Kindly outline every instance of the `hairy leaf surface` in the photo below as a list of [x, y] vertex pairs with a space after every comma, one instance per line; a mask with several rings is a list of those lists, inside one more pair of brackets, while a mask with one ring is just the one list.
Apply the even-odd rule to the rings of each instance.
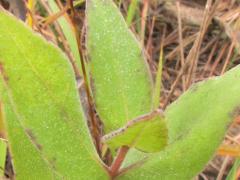
[[[149, 113], [154, 110], [153, 101], [152, 102], [153, 94], [152, 79], [142, 51], [133, 33], [131, 33], [119, 11], [111, 0], [92, 0], [87, 2], [87, 45], [90, 58], [89, 68], [92, 79], [92, 90], [95, 101], [97, 111], [104, 124], [105, 132], [108, 133], [126, 125], [128, 121], [142, 115]], [[162, 149], [167, 140], [167, 130], [165, 122], [160, 118], [153, 122], [157, 122], [157, 135], [150, 136], [154, 142], [158, 137], [159, 139], [158, 147], [150, 147], [146, 140], [146, 135], [151, 135], [145, 131], [141, 131], [149, 126], [146, 122], [139, 125], [130, 128], [121, 136], [110, 142], [114, 147], [126, 144], [131, 146], [132, 142], [136, 142], [134, 146], [145, 151], [158, 151]]]
[[157, 152], [163, 149], [167, 144], [167, 131], [163, 115], [160, 111], [157, 110], [147, 114], [139, 117], [135, 119], [128, 122], [126, 126], [123, 127], [104, 136], [103, 135], [102, 141], [108, 145], [111, 149], [115, 149], [120, 147], [123, 146], [127, 146], [132, 148], [135, 147], [142, 151], [147, 152]]
[[159, 153], [151, 154], [142, 153], [135, 150], [128, 154], [127, 160], [125, 162], [125, 166], [144, 159], [146, 160], [140, 168], [135, 168], [123, 175], [120, 179], [152, 179], [179, 179], [184, 180], [193, 178], [198, 173], [202, 170], [205, 165], [211, 158], [221, 142], [230, 123], [234, 117], [240, 114], [240, 82], [240, 66], [238, 66], [233, 69], [221, 77], [213, 78], [195, 85], [185, 93], [176, 101], [168, 107], [165, 113], [169, 134], [169, 146], [163, 151]]
[[76, 179], [100, 179], [107, 179], [107, 176], [99, 161], [90, 137], [80, 102], [73, 71], [66, 57], [55, 47], [34, 33], [22, 23], [2, 10], [1, 9], [0, 14], [0, 71], [1, 75], [0, 88], [1, 101], [3, 101], [9, 143], [13, 158], [14, 169], [16, 172], [16, 179], [37, 179]]
[[101, 118], [104, 123], [106, 132], [117, 129], [126, 124], [126, 122], [136, 117], [150, 112], [152, 107], [152, 80], [140, 47], [133, 34], [129, 31], [125, 22], [119, 11], [115, 6], [111, 0], [92, 0], [87, 2], [87, 42], [88, 52], [90, 56], [90, 71], [93, 82], [93, 93], [96, 103], [97, 110]]

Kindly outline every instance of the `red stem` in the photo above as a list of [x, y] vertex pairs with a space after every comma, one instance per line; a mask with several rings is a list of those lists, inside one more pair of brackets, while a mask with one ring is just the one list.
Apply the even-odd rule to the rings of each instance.
[[112, 164], [110, 168], [110, 174], [113, 179], [118, 173], [123, 161], [124, 161], [125, 158], [129, 149], [130, 148], [126, 146], [122, 146], [119, 150], [117, 155]]

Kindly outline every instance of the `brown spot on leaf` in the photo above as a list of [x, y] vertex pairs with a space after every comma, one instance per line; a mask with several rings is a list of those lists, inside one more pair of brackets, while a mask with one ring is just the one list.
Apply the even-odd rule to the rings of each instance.
[[57, 161], [56, 157], [52, 157], [50, 160], [50, 162], [52, 166], [52, 168], [56, 170], [56, 161]]
[[36, 137], [33, 133], [31, 129], [25, 129], [25, 131], [28, 135], [33, 144], [37, 147], [37, 149], [41, 151], [42, 149], [42, 145], [37, 142], [37, 138]]
[[9, 79], [4, 70], [4, 67], [2, 62], [0, 62], [0, 72], [5, 82], [6, 81], [7, 83], [8, 79]]

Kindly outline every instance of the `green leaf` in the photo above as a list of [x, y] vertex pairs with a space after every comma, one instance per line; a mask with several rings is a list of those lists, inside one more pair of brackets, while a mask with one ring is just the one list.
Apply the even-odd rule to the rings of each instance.
[[234, 164], [227, 177], [226, 180], [236, 180], [237, 178], [237, 174], [239, 170], [240, 166], [240, 159], [236, 159]]
[[107, 175], [98, 158], [89, 134], [88, 129], [79, 98], [73, 71], [67, 59], [60, 50], [34, 33], [22, 23], [2, 10], [1, 9], [0, 14], [0, 70], [1, 74], [0, 89], [1, 100], [4, 104], [5, 120], [10, 148], [13, 158], [14, 169], [16, 173], [16, 179], [86, 179], [90, 177], [93, 179], [107, 179]]
[[7, 145], [5, 140], [0, 138], [0, 179], [2, 179], [4, 175], [5, 165], [6, 156], [7, 150]]
[[[153, 96], [152, 78], [140, 47], [134, 36], [129, 30], [122, 16], [117, 8], [111, 0], [92, 0], [87, 2], [87, 45], [90, 57], [89, 69], [93, 82], [92, 90], [95, 101], [97, 111], [104, 124], [105, 132], [109, 133], [107, 143], [112, 148], [116, 148], [122, 145], [126, 145], [140, 149], [144, 151], [159, 151], [166, 145], [167, 139], [167, 130], [165, 122], [160, 117], [153, 119], [148, 122], [139, 122], [128, 127], [127, 122], [130, 120], [153, 111], [153, 104], [152, 100]], [[120, 130], [126, 129], [124, 133], [119, 133], [113, 139], [111, 131], [116, 130], [114, 133], [118, 132], [117, 128], [127, 125]], [[149, 131], [153, 126], [156, 126], [153, 132]], [[150, 142], [156, 142], [160, 141], [154, 145]]]
[[0, 179], [3, 179], [4, 175], [5, 165], [7, 149], [7, 143], [5, 138], [4, 138], [6, 133], [5, 130], [4, 122], [3, 107], [2, 103], [0, 103]]
[[159, 118], [158, 116], [162, 115], [160, 111], [153, 111], [153, 112], [137, 118], [128, 122], [126, 126], [110, 133], [106, 135], [102, 138], [103, 142], [107, 144], [111, 149], [115, 149], [120, 147], [123, 146], [135, 147], [145, 152], [156, 152], [162, 150], [167, 144], [167, 131], [165, 122], [162, 117]]
[[134, 17], [137, 10], [138, 4], [139, 4], [139, 0], [132, 0], [129, 6], [127, 14], [126, 21], [127, 25], [130, 26], [132, 22]]
[[149, 154], [134, 151], [134, 152], [128, 154], [125, 166], [144, 159], [146, 160], [140, 168], [134, 168], [118, 179], [152, 179], [179, 179], [184, 180], [193, 178], [198, 173], [202, 170], [205, 165], [211, 158], [221, 142], [230, 123], [236, 115], [240, 113], [240, 83], [240, 67], [239, 65], [221, 77], [217, 77], [195, 85], [185, 93], [175, 102], [168, 107], [165, 113], [169, 134], [169, 146], [162, 152], [153, 154]]
[[153, 101], [154, 108], [158, 108], [160, 105], [160, 97], [162, 78], [163, 61], [163, 45], [161, 44], [159, 56], [158, 68], [157, 72], [154, 86]]
[[101, 119], [104, 123], [105, 128], [105, 132], [109, 133], [109, 132], [125, 125], [127, 121], [152, 111], [152, 80], [145, 60], [141, 49], [133, 34], [129, 31], [125, 22], [118, 9], [111, 0], [92, 0], [87, 2], [87, 10], [86, 14], [87, 18], [87, 46], [90, 57], [89, 69], [93, 82], [92, 90], [96, 105], [97, 112], [99, 113]]

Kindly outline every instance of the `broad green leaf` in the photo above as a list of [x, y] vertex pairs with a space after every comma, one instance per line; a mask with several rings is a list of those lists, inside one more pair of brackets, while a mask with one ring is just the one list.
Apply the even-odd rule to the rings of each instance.
[[0, 89], [1, 100], [4, 104], [5, 120], [10, 148], [13, 158], [14, 169], [16, 173], [16, 179], [87, 179], [91, 176], [91, 179], [107, 179], [107, 174], [99, 161], [90, 137], [85, 117], [82, 111], [73, 71], [67, 59], [60, 50], [34, 33], [22, 23], [2, 10], [1, 9], [0, 14], [0, 70], [1, 74]]
[[238, 172], [239, 174], [240, 163], [240, 159], [236, 159], [234, 164], [227, 177], [226, 180], [236, 180], [237, 178], [237, 174], [239, 176]]
[[[117, 8], [111, 0], [92, 0], [87, 2], [87, 45], [90, 58], [89, 68], [92, 79], [92, 90], [95, 101], [97, 111], [104, 124], [105, 130], [108, 133], [125, 125], [130, 120], [147, 113], [151, 112], [153, 108], [153, 104], [152, 100], [153, 96], [152, 78], [140, 47], [134, 36], [129, 30], [122, 16]], [[123, 145], [133, 146], [145, 151], [159, 151], [166, 144], [167, 138], [167, 130], [166, 125], [160, 117], [148, 123], [138, 123], [130, 128], [127, 128], [126, 132], [112, 139], [109, 145], [113, 148]], [[148, 134], [151, 142], [159, 141], [156, 146], [150, 145], [146, 140]], [[155, 134], [148, 131], [154, 124], [156, 125]]]
[[110, 133], [106, 135], [102, 138], [103, 142], [107, 144], [111, 149], [115, 149], [120, 147], [123, 146], [135, 147], [145, 152], [155, 152], [159, 151], [164, 148], [167, 144], [167, 130], [165, 124], [166, 123], [163, 119], [164, 117], [158, 118], [160, 117], [157, 117], [162, 115], [160, 111], [153, 111], [153, 112], [137, 118], [128, 122], [126, 126]]
[[0, 138], [0, 179], [2, 179], [4, 175], [5, 164], [7, 149], [7, 145], [5, 140]]
[[93, 84], [92, 89], [97, 111], [99, 114], [101, 119], [104, 123], [106, 134], [125, 125], [127, 121], [152, 111], [152, 80], [141, 49], [133, 34], [129, 31], [125, 22], [118, 9], [111, 0], [92, 0], [87, 2], [87, 10], [86, 14], [87, 18], [87, 45], [90, 58], [89, 68]]
[[240, 67], [239, 65], [221, 77], [217, 77], [195, 85], [185, 93], [175, 102], [168, 107], [165, 113], [169, 134], [169, 146], [162, 152], [153, 154], [149, 154], [134, 151], [134, 152], [128, 154], [125, 166], [144, 159], [146, 160], [140, 168], [134, 168], [119, 178], [120, 179], [145, 179], [143, 180], [150, 179], [175, 179], [186, 180], [192, 178], [203, 169], [204, 165], [210, 160], [217, 148], [221, 142], [230, 123], [236, 115], [240, 113], [240, 82]]

